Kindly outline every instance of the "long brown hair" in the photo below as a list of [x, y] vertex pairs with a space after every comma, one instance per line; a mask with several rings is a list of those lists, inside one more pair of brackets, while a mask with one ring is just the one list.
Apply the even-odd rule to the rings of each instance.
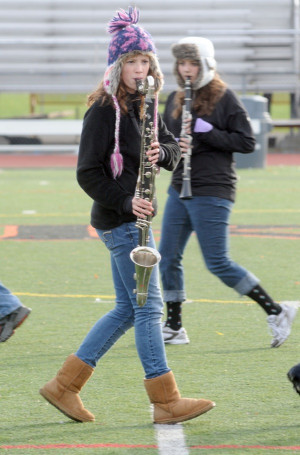
[[[105, 91], [103, 80], [101, 82], [97, 89], [89, 95], [87, 99], [87, 106], [89, 107], [95, 103], [95, 102], [99, 101], [101, 106], [109, 105], [109, 104], [113, 105], [112, 96]], [[118, 90], [116, 96], [118, 100], [122, 114], [127, 114], [128, 112], [127, 102], [128, 98], [128, 93], [125, 85], [122, 79], [119, 84]]]
[[[217, 73], [214, 78], [210, 83], [194, 92], [193, 105], [193, 109], [199, 116], [206, 115], [210, 115], [213, 111], [217, 103], [222, 97], [227, 87], [226, 83], [222, 80]], [[185, 95], [184, 91], [177, 91], [174, 100], [174, 109], [172, 113], [173, 118], [177, 118], [181, 115], [182, 111], [182, 107], [184, 103], [184, 99]]]

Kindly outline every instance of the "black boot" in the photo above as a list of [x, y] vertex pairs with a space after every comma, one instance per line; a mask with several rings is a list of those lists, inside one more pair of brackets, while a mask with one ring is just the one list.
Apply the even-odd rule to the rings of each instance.
[[300, 395], [300, 363], [291, 368], [287, 374], [288, 379], [291, 381], [296, 392]]

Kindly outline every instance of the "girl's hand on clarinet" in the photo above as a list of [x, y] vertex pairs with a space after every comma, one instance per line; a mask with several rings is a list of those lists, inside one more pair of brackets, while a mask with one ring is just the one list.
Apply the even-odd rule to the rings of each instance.
[[179, 144], [181, 151], [181, 157], [184, 157], [185, 154], [188, 153], [189, 148], [191, 147], [192, 137], [190, 136], [186, 137], [180, 137]]
[[190, 114], [188, 114], [186, 118], [184, 120], [184, 128], [185, 134], [190, 135], [191, 133], [191, 129], [192, 115]]
[[151, 143], [151, 149], [146, 152], [146, 154], [150, 163], [152, 164], [156, 164], [158, 162], [160, 153], [160, 145], [158, 141]]
[[148, 215], [152, 215], [152, 213], [154, 210], [153, 206], [152, 208], [152, 203], [142, 198], [138, 198], [134, 197], [132, 200], [132, 210], [133, 214], [139, 218], [141, 218], [145, 219]]

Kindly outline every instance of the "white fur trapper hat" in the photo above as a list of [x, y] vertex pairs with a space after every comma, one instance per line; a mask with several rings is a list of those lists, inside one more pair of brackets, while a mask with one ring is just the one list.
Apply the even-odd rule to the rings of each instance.
[[214, 57], [214, 48], [213, 44], [209, 39], [202, 37], [187, 37], [182, 39], [176, 44], [172, 45], [172, 52], [175, 58], [174, 73], [176, 77], [179, 87], [183, 89], [185, 84], [184, 79], [179, 75], [177, 66], [178, 60], [190, 60], [199, 62], [199, 74], [197, 79], [193, 84], [193, 90], [196, 90], [206, 85], [214, 78], [216, 71], [216, 61]]

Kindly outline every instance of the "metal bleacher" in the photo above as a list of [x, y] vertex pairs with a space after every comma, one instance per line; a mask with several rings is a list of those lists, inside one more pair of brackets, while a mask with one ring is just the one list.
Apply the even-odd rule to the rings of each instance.
[[[157, 46], [158, 54], [165, 77], [165, 90], [169, 91], [176, 86], [172, 74], [172, 57], [170, 51], [171, 44], [186, 35], [206, 36], [212, 40], [215, 46], [219, 72], [236, 90], [247, 92], [284, 91], [297, 92], [299, 84], [300, 37], [299, 32], [299, 0], [250, 0], [246, 2], [239, 0], [191, 0], [183, 1], [171, 0], [140, 0], [135, 2], [141, 13], [140, 22], [153, 36]], [[77, 93], [87, 93], [94, 89], [102, 77], [106, 65], [107, 45], [110, 37], [106, 31], [106, 24], [120, 5], [120, 1], [112, 0], [104, 6], [102, 0], [0, 0], [0, 91], [54, 93], [62, 92]]]
[[[170, 49], [172, 43], [185, 36], [206, 36], [215, 44], [218, 71], [234, 90], [243, 93], [262, 93], [287, 92], [293, 95], [299, 108], [300, 38], [299, 0], [198, 0], [151, 0], [140, 0], [130, 3], [140, 8], [140, 22], [152, 35], [156, 44], [159, 59], [165, 78], [164, 92], [175, 90], [175, 81], [172, 73], [173, 61]], [[118, 8], [127, 9], [128, 3], [121, 4], [120, 0], [112, 0], [107, 3], [100, 0], [0, 0], [0, 92], [28, 93], [32, 94], [89, 93], [98, 85], [106, 68], [107, 46], [110, 38], [105, 26]]]

